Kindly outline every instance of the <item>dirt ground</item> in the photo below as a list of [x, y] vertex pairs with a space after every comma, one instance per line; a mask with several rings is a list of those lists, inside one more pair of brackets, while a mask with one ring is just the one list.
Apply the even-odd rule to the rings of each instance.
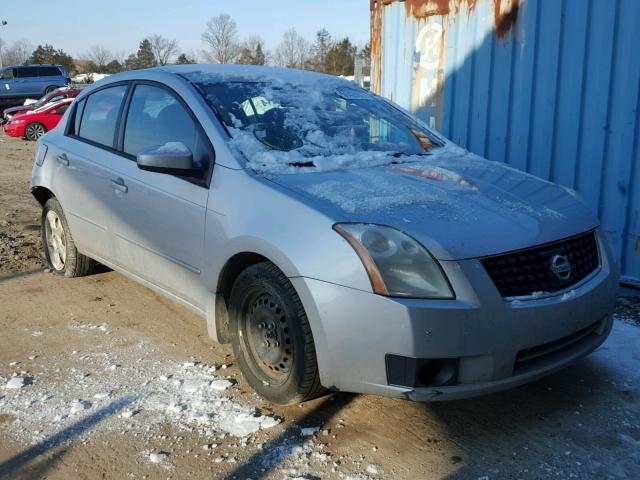
[[86, 278], [64, 279], [46, 272], [40, 256], [39, 210], [28, 189], [35, 146], [29, 142], [2, 137], [0, 145], [0, 478], [53, 479], [141, 478], [316, 479], [633, 479], [640, 478], [640, 350], [640, 301], [621, 299], [612, 336], [597, 352], [573, 366], [533, 384], [499, 394], [457, 402], [422, 404], [384, 398], [340, 393], [298, 406], [283, 408], [267, 404], [249, 390], [233, 362], [230, 348], [209, 341], [203, 320], [119, 274], [104, 268]]

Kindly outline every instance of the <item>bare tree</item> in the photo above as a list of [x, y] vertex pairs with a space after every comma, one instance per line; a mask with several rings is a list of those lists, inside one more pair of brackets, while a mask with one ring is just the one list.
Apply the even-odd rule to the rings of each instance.
[[124, 50], [118, 50], [113, 53], [114, 60], [118, 62], [119, 64], [123, 64], [126, 59], [128, 55], [126, 51]]
[[206, 28], [202, 36], [202, 41], [210, 48], [206, 53], [208, 58], [212, 61], [223, 64], [228, 63], [232, 63], [238, 58], [241, 50], [238, 39], [237, 24], [228, 14], [222, 14], [210, 19], [207, 23]]
[[275, 65], [291, 68], [304, 68], [310, 56], [310, 45], [308, 41], [298, 34], [294, 28], [289, 29], [291, 30], [286, 31], [283, 37], [275, 52], [274, 59]]
[[25, 39], [15, 41], [10, 47], [3, 48], [2, 53], [2, 65], [18, 65], [27, 63], [34, 49], [33, 45]]
[[93, 45], [85, 55], [100, 71], [104, 70], [109, 63], [114, 60], [115, 57], [113, 53], [105, 47], [101, 45]]
[[149, 41], [150, 41], [152, 50], [158, 65], [165, 65], [171, 62], [171, 60], [179, 53], [179, 45], [177, 40], [164, 37], [161, 35], [155, 34], [148, 37]]

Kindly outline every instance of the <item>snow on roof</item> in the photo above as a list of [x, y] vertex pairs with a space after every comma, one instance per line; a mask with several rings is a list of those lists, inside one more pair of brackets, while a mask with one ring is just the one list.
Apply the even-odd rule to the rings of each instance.
[[322, 79], [343, 82], [347, 81], [334, 76], [316, 72], [277, 67], [245, 65], [211, 64], [191, 64], [187, 65], [176, 65], [157, 67], [148, 70], [184, 75], [194, 81], [202, 80], [211, 82], [234, 81], [266, 81], [271, 80], [285, 83], [302, 84], [310, 84]]

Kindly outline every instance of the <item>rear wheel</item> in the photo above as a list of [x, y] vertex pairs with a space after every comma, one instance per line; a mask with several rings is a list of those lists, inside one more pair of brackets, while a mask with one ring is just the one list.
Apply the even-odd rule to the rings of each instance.
[[277, 267], [269, 262], [264, 262], [249, 267], [239, 275], [233, 286], [229, 301], [230, 321], [230, 334], [235, 356], [245, 378], [254, 390], [270, 402], [282, 405], [294, 404], [314, 398], [324, 392], [320, 383], [314, 343], [309, 323], [300, 300], [291, 283]]
[[48, 86], [45, 91], [45, 95], [50, 93], [60, 87], [54, 86]]
[[62, 209], [56, 198], [52, 197], [46, 202], [42, 212], [41, 225], [42, 223], [42, 238], [44, 249], [45, 257], [50, 266], [55, 273], [61, 275], [68, 277], [77, 277], [90, 274], [93, 270], [95, 261], [90, 258], [85, 256], [78, 252], [68, 227], [67, 222]]
[[25, 129], [25, 137], [30, 140], [37, 140], [41, 137], [46, 133], [46, 129], [42, 123], [34, 122], [27, 125]]

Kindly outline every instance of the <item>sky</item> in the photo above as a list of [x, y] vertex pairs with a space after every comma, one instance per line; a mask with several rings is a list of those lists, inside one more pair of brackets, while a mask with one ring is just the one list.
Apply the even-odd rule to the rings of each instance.
[[7, 20], [7, 25], [0, 27], [0, 40], [6, 45], [24, 37], [34, 45], [49, 43], [78, 58], [93, 45], [100, 44], [114, 51], [130, 53], [136, 51], [139, 43], [145, 36], [157, 33], [178, 40], [182, 51], [200, 52], [204, 47], [200, 37], [209, 18], [224, 13], [228, 14], [237, 22], [240, 36], [259, 35], [265, 40], [269, 49], [276, 47], [285, 31], [293, 27], [311, 42], [319, 29], [325, 28], [336, 38], [349, 37], [355, 44], [364, 45], [369, 39], [369, 0], [128, 0], [97, 1], [93, 0], [67, 0], [60, 2], [30, 0], [27, 10], [23, 1], [3, 2], [0, 8], [0, 20]]

